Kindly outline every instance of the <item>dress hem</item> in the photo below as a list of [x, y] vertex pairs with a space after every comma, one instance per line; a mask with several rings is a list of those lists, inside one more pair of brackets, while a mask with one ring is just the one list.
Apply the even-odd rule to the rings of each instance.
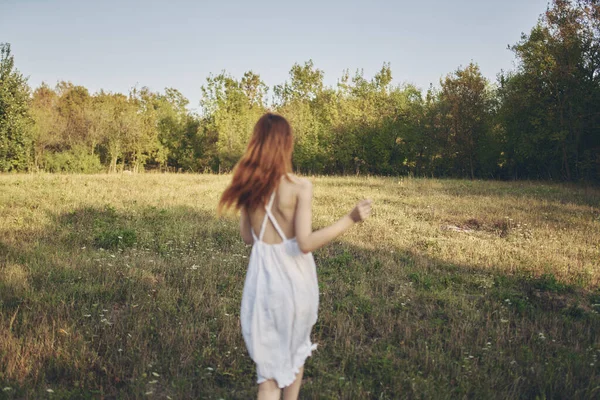
[[[304, 356], [297, 358], [302, 361], [296, 364], [289, 373], [280, 374], [282, 373], [270, 373], [265, 375], [272, 375], [268, 378], [259, 375], [257, 379], [257, 384], [260, 384], [266, 381], [271, 379], [275, 380], [279, 388], [282, 389], [292, 384], [296, 379], [297, 374], [300, 372], [300, 369], [304, 364], [307, 358], [312, 355], [312, 351], [317, 349], [318, 344], [314, 343], [309, 346]], [[285, 375], [283, 376], [277, 376], [279, 375]]]

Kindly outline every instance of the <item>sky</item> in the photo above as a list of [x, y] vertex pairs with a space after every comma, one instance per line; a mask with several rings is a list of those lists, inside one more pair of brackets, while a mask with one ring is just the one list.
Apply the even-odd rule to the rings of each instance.
[[438, 87], [440, 78], [473, 61], [479, 65], [484, 76], [494, 81], [499, 71], [515, 69], [515, 56], [507, 47], [518, 42], [523, 31], [527, 34], [547, 7], [547, 0], [454, 0], [404, 1], [304, 0], [300, 1], [152, 0], [133, 1], [129, 0], [0, 0], [0, 42], [10, 43], [17, 70], [27, 76], [32, 89], [44, 82], [52, 86], [63, 79], [87, 87], [92, 93], [102, 89], [113, 92], [127, 93], [133, 87], [147, 86], [154, 91], [163, 91], [166, 86], [178, 89], [190, 100], [190, 109], [198, 110], [202, 87], [209, 75], [224, 71], [239, 79], [245, 71], [253, 70], [269, 87], [286, 82], [292, 65], [312, 59], [316, 67], [324, 71], [325, 85], [335, 85], [347, 68], [352, 76], [360, 68], [368, 80], [386, 63], [390, 63], [395, 84], [411, 83], [424, 90], [432, 83]]

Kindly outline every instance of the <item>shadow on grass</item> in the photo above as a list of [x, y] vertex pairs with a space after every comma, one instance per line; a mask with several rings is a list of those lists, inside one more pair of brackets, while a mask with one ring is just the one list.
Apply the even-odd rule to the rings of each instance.
[[[453, 196], [461, 197], [468, 196], [479, 196], [501, 198], [518, 198], [545, 201], [555, 205], [562, 205], [570, 203], [580, 206], [587, 206], [600, 208], [600, 186], [589, 184], [582, 184], [536, 181], [509, 181], [487, 180], [473, 180], [450, 178], [437, 178], [433, 179], [427, 178], [393, 177], [380, 177], [373, 177], [377, 182], [360, 181], [360, 187], [366, 190], [373, 189], [389, 188], [391, 186], [397, 186], [400, 193], [417, 189], [432, 190], [431, 185], [439, 185], [443, 187], [434, 189]], [[319, 182], [319, 188], [347, 188], [350, 181], [360, 179], [354, 176], [340, 177], [335, 180], [326, 180]]]
[[470, 196], [480, 196], [502, 198], [514, 197], [514, 198], [534, 200], [547, 202], [551, 206], [555, 206], [559, 207], [569, 203], [581, 206], [586, 206], [600, 208], [600, 187], [587, 184], [580, 184], [545, 182], [527, 181], [514, 182], [494, 181], [488, 181], [448, 180], [444, 191], [449, 194], [457, 197]]
[[[54, 225], [46, 231], [32, 232], [28, 241], [1, 244], [0, 321], [5, 333], [0, 346], [0, 371], [7, 398], [35, 398], [45, 396], [49, 387], [61, 398], [139, 398], [150, 392], [155, 396], [178, 398], [250, 398], [256, 394], [254, 367], [245, 350], [239, 326], [239, 308], [249, 248], [240, 241], [236, 220], [218, 220], [210, 213], [190, 207], [146, 208], [124, 211], [107, 206], [103, 208], [86, 207], [53, 217]], [[600, 302], [600, 294], [561, 284], [550, 275], [540, 277], [493, 274], [471, 266], [446, 263], [409, 249], [370, 250], [339, 241], [315, 253], [321, 294], [319, 319], [313, 331], [313, 339], [321, 346], [307, 362], [302, 398], [536, 398], [590, 398], [597, 394], [600, 321], [594, 305]]]

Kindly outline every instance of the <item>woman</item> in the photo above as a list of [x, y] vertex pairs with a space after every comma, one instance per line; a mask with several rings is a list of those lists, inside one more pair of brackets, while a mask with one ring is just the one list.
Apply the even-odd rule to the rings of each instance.
[[236, 166], [231, 184], [226, 188], [219, 202], [219, 212], [231, 206], [241, 210], [240, 231], [245, 244], [253, 244], [242, 297], [241, 314], [241, 327], [247, 349], [257, 368], [258, 399], [279, 399], [281, 388], [285, 399], [296, 399], [299, 393], [305, 360], [317, 346], [310, 341], [310, 333], [317, 319], [319, 293], [313, 251], [323, 246], [352, 226], [368, 217], [371, 210], [371, 200], [363, 200], [348, 214], [333, 224], [317, 231], [312, 232], [312, 185], [310, 181], [291, 175], [293, 136], [289, 123], [281, 116], [269, 112], [259, 119], [245, 153]]

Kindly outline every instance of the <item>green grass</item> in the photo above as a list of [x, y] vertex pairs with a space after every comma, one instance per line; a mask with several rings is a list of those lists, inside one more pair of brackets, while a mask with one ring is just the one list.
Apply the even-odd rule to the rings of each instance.
[[[385, 178], [315, 177], [314, 226], [323, 227], [347, 212], [363, 196], [375, 200], [373, 217], [315, 253], [321, 294], [319, 316], [312, 338], [320, 347], [307, 362], [301, 397], [322, 399], [407, 398], [547, 399], [554, 398], [584, 399], [600, 397], [600, 289], [600, 189], [544, 183]], [[255, 369], [245, 350], [239, 324], [239, 306], [250, 248], [242, 244], [234, 215], [217, 219], [213, 210], [230, 176], [200, 175], [0, 175], [0, 398], [98, 399], [102, 398], [243, 399], [256, 396]]]

